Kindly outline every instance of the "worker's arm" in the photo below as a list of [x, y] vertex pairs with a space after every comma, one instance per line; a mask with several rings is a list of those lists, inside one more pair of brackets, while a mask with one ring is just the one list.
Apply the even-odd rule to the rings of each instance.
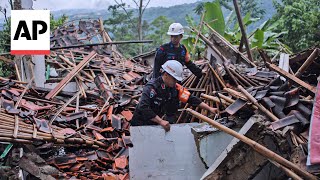
[[191, 61], [187, 62], [185, 63], [187, 64], [185, 64], [188, 69], [198, 78], [201, 78], [202, 76], [202, 70], [196, 65]]
[[157, 94], [156, 93], [155, 89], [151, 86], [150, 85], [146, 85], [143, 90], [143, 92], [139, 103], [139, 107], [140, 109], [143, 113], [146, 119], [148, 119], [160, 125], [167, 131], [171, 130], [170, 129], [170, 125], [169, 122], [166, 121], [161, 119], [151, 108], [151, 103], [154, 103], [153, 98], [155, 98]]
[[170, 126], [169, 122], [162, 119], [157, 115], [155, 115], [157, 116], [153, 118], [150, 120], [162, 126], [165, 130], [165, 131], [169, 131], [170, 130]]
[[217, 113], [217, 108], [214, 108], [207, 105], [206, 103], [202, 102], [197, 106], [200, 107], [202, 109], [204, 109], [214, 114]]
[[157, 51], [155, 57], [153, 68], [153, 78], [155, 78], [159, 77], [161, 73], [160, 74], [161, 65], [164, 64], [165, 54], [166, 54], [163, 47], [161, 46], [160, 46]]
[[209, 106], [205, 103], [201, 101], [201, 99], [195, 96], [193, 96], [191, 95], [188, 100], [188, 103], [192, 105], [192, 106], [196, 106], [200, 108], [208, 111], [214, 114], [217, 112], [217, 108], [214, 108]]
[[190, 60], [190, 56], [188, 52], [187, 51], [186, 49], [185, 63], [186, 67], [196, 76], [199, 78], [203, 77], [202, 76], [202, 70]]

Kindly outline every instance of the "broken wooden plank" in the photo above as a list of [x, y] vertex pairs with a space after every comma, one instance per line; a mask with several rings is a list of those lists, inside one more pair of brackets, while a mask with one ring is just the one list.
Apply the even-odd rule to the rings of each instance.
[[[71, 67], [75, 68], [76, 66], [74, 63], [70, 62], [71, 61], [67, 58], [61, 55], [59, 55], [59, 58], [63, 60], [65, 63]], [[93, 81], [94, 79], [92, 76], [83, 70], [79, 71], [91, 80]]]
[[[279, 66], [277, 66], [287, 72], [289, 72], [289, 54], [282, 53], [281, 52], [279, 62]], [[287, 80], [283, 77], [279, 77], [284, 81]]]
[[81, 61], [66, 77], [52, 90], [45, 96], [46, 99], [50, 99], [54, 97], [70, 82], [72, 78], [78, 74], [80, 70], [84, 68], [89, 62], [89, 61], [93, 59], [97, 54], [95, 51], [93, 51]]
[[273, 70], [277, 72], [282, 76], [288, 79], [289, 79], [297, 84], [302, 86], [314, 94], [315, 94], [316, 90], [316, 88], [303, 81], [291, 74], [281, 69], [275, 65], [273, 64], [267, 63], [268, 67]]
[[317, 57], [319, 56], [320, 52], [320, 50], [317, 48], [316, 48], [303, 64], [297, 71], [295, 74], [295, 75], [298, 79], [304, 72], [313, 62], [316, 58]]

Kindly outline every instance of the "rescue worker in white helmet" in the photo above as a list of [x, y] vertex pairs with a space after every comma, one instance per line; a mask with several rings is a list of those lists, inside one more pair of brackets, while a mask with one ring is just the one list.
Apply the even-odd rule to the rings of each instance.
[[187, 67], [191, 72], [199, 78], [202, 76], [202, 70], [197, 66], [190, 60], [190, 56], [185, 46], [182, 44], [180, 42], [183, 36], [184, 31], [183, 26], [179, 23], [174, 23], [169, 26], [169, 28], [167, 34], [171, 36], [170, 38], [171, 40], [170, 42], [162, 45], [158, 48], [156, 54], [154, 62], [153, 73], [153, 78], [155, 78], [159, 77], [161, 73], [160, 72], [161, 67], [166, 61], [171, 60], [176, 60]]
[[176, 120], [176, 115], [178, 108], [179, 101], [186, 103], [188, 103], [192, 106], [197, 106], [203, 109], [207, 110], [212, 113], [216, 113], [217, 108], [213, 108], [204, 103], [197, 97], [190, 95], [189, 91], [184, 88], [176, 82], [182, 81], [182, 77], [183, 69], [182, 64], [175, 60], [169, 60], [162, 65], [162, 73], [159, 77], [148, 82], [145, 86], [141, 97], [139, 103], [136, 108], [133, 117], [131, 121], [131, 126], [154, 125], [161, 125], [166, 131], [170, 131], [170, 123], [174, 123]]

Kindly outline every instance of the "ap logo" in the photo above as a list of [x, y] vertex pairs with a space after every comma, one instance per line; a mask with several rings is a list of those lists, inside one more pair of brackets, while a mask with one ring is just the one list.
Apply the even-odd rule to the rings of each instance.
[[11, 13], [11, 55], [45, 55], [50, 54], [50, 10], [12, 10]]

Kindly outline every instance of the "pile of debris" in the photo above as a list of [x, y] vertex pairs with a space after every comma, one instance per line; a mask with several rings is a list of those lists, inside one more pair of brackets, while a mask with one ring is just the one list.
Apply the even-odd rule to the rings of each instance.
[[[290, 56], [287, 54], [281, 54], [277, 65], [276, 57], [271, 61], [263, 51], [259, 51], [264, 64], [257, 66], [251, 62], [238, 50], [216, 32], [212, 28], [213, 34], [210, 38], [206, 38], [199, 32], [199, 36], [203, 41], [207, 43], [207, 57], [210, 61], [204, 68], [205, 75], [199, 81], [192, 76], [184, 81], [184, 85], [193, 91], [193, 95], [200, 96], [208, 103], [212, 106], [219, 108], [221, 112], [213, 118], [228, 127], [241, 126], [254, 114], [261, 114], [267, 117], [268, 121], [263, 122], [264, 126], [268, 129], [273, 131], [281, 137], [290, 148], [288, 158], [302, 169], [307, 170], [312, 173], [319, 174], [317, 158], [320, 154], [315, 150], [316, 146], [315, 140], [311, 136], [316, 136], [315, 129], [310, 134], [309, 132], [316, 124], [310, 125], [311, 120], [318, 121], [316, 113], [320, 110], [315, 106], [316, 90], [318, 82], [317, 78], [320, 76], [319, 66], [320, 60], [320, 52], [318, 47]], [[212, 172], [211, 178], [231, 179], [236, 178], [237, 174], [231, 171], [237, 172], [237, 167], [243, 166], [251, 160], [239, 160], [239, 157], [227, 153], [231, 158], [219, 167], [223, 172]], [[183, 111], [180, 115], [178, 122], [201, 122], [201, 119], [197, 119]], [[252, 175], [261, 170], [261, 167], [253, 167], [246, 173]], [[192, 108], [202, 114], [210, 117], [210, 114], [197, 108]], [[230, 163], [234, 162], [242, 163], [229, 168]], [[180, 108], [189, 108], [188, 104], [184, 105]], [[308, 164], [306, 162], [309, 154]], [[264, 136], [260, 134], [261, 138]]]
[[[45, 84], [40, 87], [31, 87], [33, 80], [40, 77], [32, 71], [29, 83], [1, 78], [1, 87], [0, 141], [21, 144], [33, 144], [36, 152], [50, 165], [58, 169], [57, 171], [43, 171], [39, 174], [39, 166], [25, 166], [21, 164], [11, 164], [12, 166], [16, 165], [34, 176], [61, 178], [118, 179], [128, 179], [128, 147], [131, 147], [129, 128], [134, 109], [141, 94], [146, 77], [151, 72], [151, 67], [138, 63], [131, 59], [126, 59], [112, 47], [102, 46], [89, 47], [85, 46], [69, 49], [60, 47], [74, 44], [83, 44], [94, 39], [106, 39], [107, 35], [99, 21], [88, 20], [70, 23], [65, 26], [56, 30], [52, 37], [52, 47], [59, 47], [45, 58], [46, 76]], [[11, 148], [19, 148], [9, 143], [7, 151], [3, 153], [2, 160], [12, 159], [12, 154], [8, 154]], [[32, 152], [28, 152], [19, 157], [17, 162], [32, 163], [31, 159], [25, 158]], [[18, 170], [14, 169], [0, 173], [6, 176], [19, 174], [19, 172], [11, 173]], [[74, 83], [76, 92], [65, 91]]]
[[[17, 168], [0, 169], [1, 174], [8, 176], [17, 175], [21, 169], [36, 177], [83, 179], [129, 179], [128, 160], [128, 147], [132, 146], [129, 129], [132, 114], [142, 92], [142, 88], [151, 72], [152, 66], [146, 66], [143, 60], [126, 59], [117, 51], [115, 46], [102, 45], [92, 46], [86, 44], [94, 42], [113, 43], [104, 29], [101, 20], [73, 21], [55, 30], [51, 38], [51, 47], [56, 49], [49, 55], [45, 57], [45, 84], [40, 87], [32, 87], [32, 82], [40, 76], [31, 71], [29, 78], [29, 83], [22, 82], [17, 68], [18, 81], [1, 78], [0, 141], [21, 144], [17, 147], [9, 143], [1, 156], [5, 165]], [[219, 112], [215, 115], [214, 119], [218, 119], [227, 126], [242, 126], [241, 122], [235, 119], [248, 120], [253, 114], [263, 114], [271, 120], [265, 123], [274, 131], [280, 132], [294, 150], [299, 148], [305, 159], [308, 152], [309, 130], [313, 103], [315, 97], [317, 80], [320, 74], [317, 68], [320, 63], [319, 49], [315, 48], [294, 56], [281, 55], [278, 68], [262, 51], [261, 56], [266, 64], [257, 66], [216, 32], [213, 30], [212, 36], [208, 39], [199, 32], [199, 36], [207, 45], [207, 55], [204, 60], [200, 60], [195, 63], [202, 68], [205, 74], [199, 79], [185, 72], [186, 77], [182, 83], [194, 95], [203, 98], [206, 103], [213, 107], [219, 108]], [[202, 121], [182, 110], [176, 123], [195, 122]], [[191, 108], [206, 116], [212, 116], [207, 112], [183, 103], [181, 109]], [[51, 165], [55, 170], [41, 167], [45, 164]], [[26, 153], [22, 153], [21, 147], [25, 149]], [[34, 161], [35, 156], [39, 161]]]

